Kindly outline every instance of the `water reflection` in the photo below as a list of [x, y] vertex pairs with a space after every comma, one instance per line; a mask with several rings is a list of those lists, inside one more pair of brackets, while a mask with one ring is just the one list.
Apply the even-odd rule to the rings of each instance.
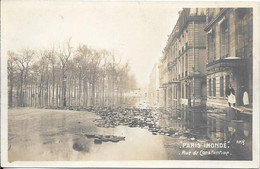
[[[205, 140], [212, 142], [220, 142], [229, 141], [231, 146], [231, 151], [235, 154], [231, 157], [224, 159], [244, 160], [248, 160], [252, 159], [252, 115], [244, 114], [239, 112], [232, 108], [227, 108], [224, 110], [219, 109], [215, 109], [207, 110], [206, 107], [202, 107], [202, 106], [190, 108], [186, 106], [180, 106], [178, 109], [165, 111], [165, 109], [161, 110], [160, 111], [162, 115], [159, 124], [163, 127], [170, 127], [176, 130], [189, 131], [193, 135], [196, 140]], [[217, 159], [222, 158], [213, 156], [209, 159]]]

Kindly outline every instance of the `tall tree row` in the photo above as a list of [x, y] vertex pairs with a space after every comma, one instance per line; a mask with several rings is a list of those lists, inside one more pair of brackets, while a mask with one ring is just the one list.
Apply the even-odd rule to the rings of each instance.
[[8, 51], [8, 99], [9, 107], [33, 107], [56, 106], [60, 107], [77, 106], [87, 107], [88, 106], [117, 106], [127, 104], [127, 99], [124, 94], [136, 88], [136, 82], [134, 76], [130, 74], [130, 69], [128, 63], [121, 63], [121, 59], [116, 57], [112, 52], [105, 50], [101, 50], [89, 48], [87, 45], [80, 45], [74, 48], [71, 44], [71, 40], [69, 40], [57, 48], [53, 47], [49, 49], [39, 50], [24, 49], [16, 52], [12, 51]]

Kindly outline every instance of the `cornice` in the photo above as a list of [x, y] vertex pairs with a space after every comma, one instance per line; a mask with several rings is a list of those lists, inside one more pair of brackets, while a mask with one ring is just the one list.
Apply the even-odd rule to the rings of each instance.
[[208, 32], [212, 26], [216, 24], [227, 12], [228, 11], [232, 8], [223, 8], [217, 15], [216, 17], [212, 19], [208, 25], [203, 29], [207, 32]]

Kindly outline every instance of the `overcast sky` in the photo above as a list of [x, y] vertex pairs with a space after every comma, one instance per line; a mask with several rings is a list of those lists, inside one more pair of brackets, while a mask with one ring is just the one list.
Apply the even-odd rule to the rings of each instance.
[[73, 1], [48, 1], [38, 0], [30, 1], [5, 1], [2, 4], [2, 34], [5, 45], [8, 50], [18, 51], [24, 48], [39, 49], [51, 47], [53, 44], [57, 44], [62, 42], [71, 37], [75, 47], [78, 44], [85, 44], [94, 48], [101, 48], [114, 51], [123, 58], [124, 61], [128, 60], [131, 66], [131, 70], [135, 75], [140, 86], [146, 85], [149, 79], [149, 75], [155, 62], [162, 56], [162, 51], [166, 44], [168, 37], [172, 30], [178, 18], [178, 12], [182, 8], [177, 8], [174, 3], [168, 2], [101, 2]]

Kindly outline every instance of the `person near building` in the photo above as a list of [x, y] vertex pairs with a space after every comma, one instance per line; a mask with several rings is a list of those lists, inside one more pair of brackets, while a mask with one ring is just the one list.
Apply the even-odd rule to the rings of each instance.
[[230, 83], [226, 90], [226, 95], [228, 99], [228, 104], [230, 108], [231, 105], [235, 106], [236, 102], [235, 91], [232, 86]]
[[249, 105], [249, 99], [248, 92], [245, 90], [243, 94], [243, 105], [246, 107], [250, 106]]

